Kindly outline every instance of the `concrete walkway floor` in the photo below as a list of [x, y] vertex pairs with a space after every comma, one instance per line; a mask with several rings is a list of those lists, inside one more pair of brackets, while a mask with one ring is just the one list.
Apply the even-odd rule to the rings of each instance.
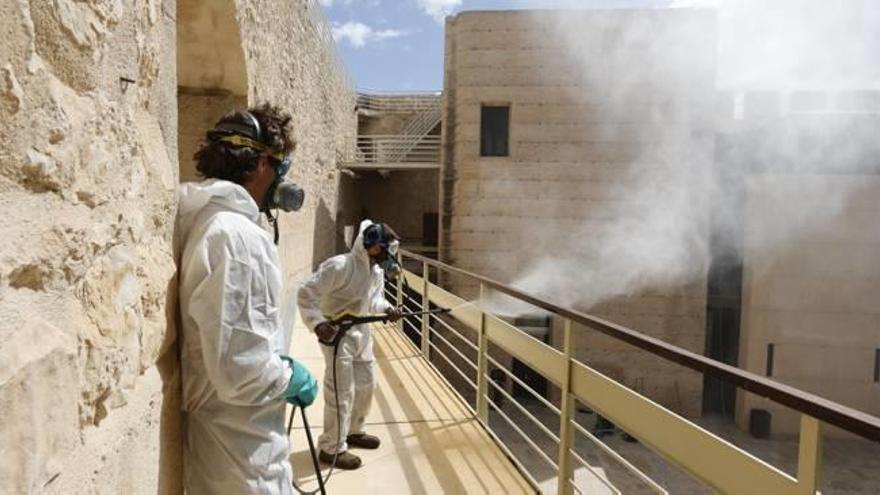
[[[480, 426], [447, 383], [438, 376], [419, 355], [418, 350], [393, 326], [374, 325], [373, 329], [378, 383], [371, 411], [367, 419], [367, 432], [379, 437], [383, 443], [378, 450], [353, 450], [365, 462], [360, 469], [353, 471], [335, 470], [327, 486], [327, 493], [385, 494], [462, 493], [535, 493], [533, 489]], [[291, 460], [296, 481], [305, 489], [314, 489], [317, 485], [299, 412], [294, 422]], [[294, 331], [292, 348], [294, 357], [304, 363], [322, 383], [325, 363], [317, 340], [302, 326], [298, 324]], [[307, 410], [315, 442], [322, 429], [324, 395], [320, 394], [314, 405]]]

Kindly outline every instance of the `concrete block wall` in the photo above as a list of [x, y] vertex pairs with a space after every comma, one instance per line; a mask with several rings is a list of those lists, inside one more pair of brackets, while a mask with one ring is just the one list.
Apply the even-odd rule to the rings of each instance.
[[[441, 177], [441, 258], [452, 265], [510, 283], [531, 263], [566, 244], [596, 242], [591, 234], [609, 227], [630, 186], [639, 180], [640, 171], [692, 162], [694, 156], [711, 156], [713, 143], [710, 131], [714, 116], [714, 21], [706, 13], [679, 11], [567, 11], [562, 15], [546, 11], [465, 12], [447, 20], [443, 155]], [[580, 308], [697, 352], [704, 352], [706, 280], [696, 277]], [[649, 396], [690, 416], [700, 412], [702, 380], [699, 375], [658, 361], [594, 333], [578, 329], [578, 356], [630, 385], [638, 384]], [[510, 155], [506, 157], [479, 157], [480, 108], [481, 104], [510, 104]], [[619, 42], [640, 26], [658, 35], [651, 43]], [[467, 297], [476, 296], [477, 287], [459, 276], [446, 281]], [[581, 33], [577, 54], [570, 56], [571, 44], [560, 32]], [[696, 37], [705, 43], [689, 43]]]
[[[880, 258], [876, 248], [880, 235], [876, 220], [880, 206], [880, 177], [873, 175], [812, 175], [768, 174], [751, 178], [747, 191], [745, 261], [740, 366], [759, 375], [767, 374], [767, 344], [774, 344], [772, 372], [773, 379], [876, 416], [880, 414], [880, 383], [874, 382], [875, 354], [880, 345]], [[748, 393], [740, 392], [737, 399], [737, 423], [747, 429], [751, 408], [764, 409], [771, 413], [773, 433], [795, 434], [799, 427], [799, 416], [795, 412]], [[814, 201], [804, 194], [822, 190], [829, 211], [813, 214], [794, 230], [791, 216], [777, 205]], [[828, 428], [832, 435], [840, 431]]]
[[403, 246], [423, 244], [423, 214], [437, 212], [438, 197], [437, 170], [411, 170], [392, 172], [383, 175], [375, 172], [358, 172], [354, 178], [343, 178], [345, 186], [342, 200], [346, 206], [343, 211], [344, 215], [340, 221], [346, 225], [358, 225], [363, 216], [373, 220], [386, 222], [391, 225], [401, 237]]

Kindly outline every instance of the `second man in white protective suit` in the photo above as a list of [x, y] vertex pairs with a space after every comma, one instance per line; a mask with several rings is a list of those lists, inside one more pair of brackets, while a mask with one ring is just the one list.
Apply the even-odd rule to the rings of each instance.
[[[336, 256], [324, 261], [310, 279], [299, 289], [298, 302], [301, 315], [306, 325], [326, 345], [337, 337], [337, 328], [331, 321], [344, 315], [359, 316], [386, 313], [394, 322], [402, 313], [384, 298], [384, 277], [387, 271], [396, 273], [399, 269], [396, 258], [398, 236], [388, 225], [364, 220], [349, 253]], [[357, 469], [361, 464], [361, 459], [349, 451], [350, 447], [374, 449], [379, 447], [379, 438], [364, 432], [364, 422], [371, 405], [375, 383], [373, 341], [369, 325], [355, 325], [342, 335], [334, 357], [334, 346], [321, 345], [326, 364], [324, 383], [324, 430], [319, 439], [320, 461], [344, 469]]]

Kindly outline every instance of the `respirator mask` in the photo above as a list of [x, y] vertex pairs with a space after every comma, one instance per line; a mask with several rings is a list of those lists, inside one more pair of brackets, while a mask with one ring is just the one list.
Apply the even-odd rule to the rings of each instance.
[[288, 212], [298, 211], [303, 205], [305, 194], [302, 188], [293, 182], [285, 179], [285, 176], [290, 169], [290, 161], [289, 157], [285, 157], [281, 160], [273, 159], [276, 171], [276, 178], [267, 192], [265, 210], [279, 209]]
[[368, 249], [375, 245], [379, 245], [383, 248], [382, 252], [375, 256], [371, 255], [371, 260], [381, 267], [388, 278], [393, 279], [400, 275], [402, 269], [398, 260], [399, 240], [394, 240], [388, 241], [383, 230], [382, 224], [373, 224], [364, 231], [363, 236], [364, 247]]
[[399, 241], [395, 240], [388, 244], [383, 253], [380, 257], [385, 257], [381, 261], [380, 265], [387, 276], [392, 279], [396, 279], [400, 274], [402, 270], [398, 258]]

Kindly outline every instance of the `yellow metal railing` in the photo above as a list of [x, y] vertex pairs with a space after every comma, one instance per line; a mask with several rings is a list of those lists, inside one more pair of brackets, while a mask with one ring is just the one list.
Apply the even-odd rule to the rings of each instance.
[[[733, 371], [726, 366], [601, 320], [550, 304], [495, 282], [411, 253], [404, 253], [404, 257], [422, 263], [421, 275], [406, 270], [392, 295], [400, 304], [415, 310], [428, 310], [432, 305], [452, 309], [449, 323], [437, 315], [427, 315], [415, 321], [403, 320], [399, 326], [419, 335], [423, 357], [442, 375], [446, 372], [431, 364], [434, 356], [441, 358], [476, 393], [473, 405], [461, 394], [462, 399], [475, 416], [537, 489], [542, 487], [489, 424], [490, 409], [513, 429], [541, 460], [557, 473], [557, 494], [582, 493], [573, 480], [574, 467], [578, 465], [589, 472], [613, 494], [621, 491], [574, 450], [575, 437], [579, 435], [600, 448], [655, 493], [667, 493], [663, 487], [610, 448], [572, 419], [577, 401], [587, 405], [692, 477], [721, 493], [815, 494], [818, 486], [821, 463], [821, 422], [809, 412], [822, 416], [825, 421], [875, 440], [880, 439], [880, 420], [740, 370]], [[572, 322], [591, 326], [607, 333], [622, 332], [618, 337], [668, 359], [715, 376], [730, 374], [738, 385], [802, 411], [798, 461], [796, 477], [788, 474], [593, 369], [573, 356]], [[490, 287], [539, 306], [561, 318], [563, 323], [563, 343], [561, 351], [533, 337], [484, 309], [487, 291]], [[558, 431], [554, 431], [523, 407], [488, 376], [489, 366], [503, 371], [513, 380], [529, 391], [560, 418]], [[527, 365], [561, 390], [559, 408], [534, 391], [489, 354], [489, 345], [495, 346]], [[468, 301], [430, 282], [430, 267], [473, 277], [480, 285], [480, 301]], [[520, 413], [558, 446], [555, 460], [491, 399], [490, 388], [510, 400]], [[469, 372], [454, 364], [453, 354], [456, 359], [468, 364]], [[407, 300], [404, 284], [418, 299]], [[455, 327], [467, 329], [472, 334], [470, 339]], [[442, 352], [440, 344], [452, 352]], [[476, 380], [467, 376], [476, 372]]]

